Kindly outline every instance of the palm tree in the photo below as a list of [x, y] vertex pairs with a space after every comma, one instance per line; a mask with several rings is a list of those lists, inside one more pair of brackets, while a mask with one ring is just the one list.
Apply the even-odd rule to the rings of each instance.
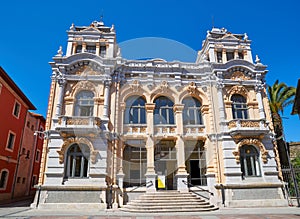
[[287, 150], [285, 146], [285, 142], [283, 136], [283, 130], [282, 119], [280, 115], [280, 114], [283, 115], [284, 108], [294, 103], [294, 100], [296, 92], [296, 88], [287, 86], [285, 83], [281, 82], [280, 84], [278, 80], [276, 80], [274, 84], [271, 86], [267, 85], [270, 106], [272, 119], [273, 121], [274, 129], [276, 136], [277, 143], [279, 155], [280, 160], [282, 165], [286, 166], [290, 165], [287, 156]]

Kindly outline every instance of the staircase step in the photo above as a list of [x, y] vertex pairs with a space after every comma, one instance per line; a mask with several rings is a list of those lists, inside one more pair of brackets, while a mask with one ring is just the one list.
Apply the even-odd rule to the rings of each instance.
[[192, 212], [211, 211], [219, 209], [207, 201], [189, 192], [181, 193], [177, 191], [159, 191], [154, 193], [146, 193], [142, 195], [137, 199], [133, 200], [129, 202], [125, 206], [121, 208], [121, 210], [130, 212], [143, 213], [166, 212]]

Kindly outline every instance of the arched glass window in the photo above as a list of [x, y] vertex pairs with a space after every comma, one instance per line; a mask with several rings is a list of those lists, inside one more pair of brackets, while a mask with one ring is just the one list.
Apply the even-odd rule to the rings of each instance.
[[241, 95], [237, 94], [233, 94], [231, 98], [232, 104], [232, 109], [233, 119], [248, 119], [248, 111], [246, 98]]
[[155, 103], [154, 118], [154, 124], [174, 124], [174, 117], [173, 106], [174, 104], [169, 98], [162, 96], [156, 99], [154, 103]]
[[75, 116], [93, 116], [94, 102], [94, 93], [90, 91], [81, 91], [76, 95], [75, 110]]
[[192, 97], [187, 97], [181, 102], [184, 104], [183, 117], [183, 124], [186, 125], [198, 125], [203, 124], [201, 112], [200, 108], [201, 106], [201, 104], [196, 98]]
[[249, 145], [245, 145], [240, 148], [240, 160], [242, 175], [244, 177], [255, 176], [259, 176], [261, 175], [260, 171], [259, 160], [259, 154], [257, 150], [254, 146]]
[[145, 105], [145, 101], [142, 97], [138, 96], [130, 96], [126, 101], [126, 105], [124, 121], [125, 124], [146, 124], [146, 118]]
[[4, 170], [1, 171], [0, 180], [0, 189], [5, 189], [6, 187], [6, 185], [8, 177], [8, 171]]
[[88, 169], [88, 165], [89, 161], [90, 151], [87, 145], [82, 144], [78, 145], [79, 144], [74, 144], [69, 148], [67, 153], [66, 170], [66, 177], [75, 178], [82, 178], [87, 177]]

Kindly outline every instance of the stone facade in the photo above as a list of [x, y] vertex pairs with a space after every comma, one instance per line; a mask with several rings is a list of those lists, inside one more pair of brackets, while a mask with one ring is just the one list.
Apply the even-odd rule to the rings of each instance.
[[47, 140], [44, 145], [40, 179], [40, 190], [37, 194], [33, 207], [38, 204], [39, 208], [62, 208], [69, 206], [80, 208], [95, 208], [120, 207], [141, 193], [154, 192], [161, 189], [185, 192], [191, 190], [199, 191], [201, 186], [215, 195], [208, 197], [213, 204], [237, 207], [260, 206], [283, 206], [287, 204], [283, 197], [282, 186], [277, 167], [279, 163], [274, 137], [265, 86], [266, 65], [261, 64], [258, 56], [253, 63], [250, 42], [246, 34], [233, 34], [225, 29], [214, 28], [208, 32], [195, 63], [168, 62], [161, 59], [141, 60], [127, 60], [121, 57], [120, 49], [117, 44], [114, 26], [108, 27], [101, 22], [95, 21], [89, 26], [71, 26], [68, 35], [67, 53], [64, 55], [61, 47], [50, 64], [53, 70], [46, 126]]

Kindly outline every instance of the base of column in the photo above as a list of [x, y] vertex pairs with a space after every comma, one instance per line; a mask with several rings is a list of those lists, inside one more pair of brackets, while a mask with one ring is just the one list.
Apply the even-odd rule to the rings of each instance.
[[157, 174], [153, 173], [148, 173], [150, 174], [145, 174], [146, 178], [146, 191], [147, 193], [156, 192], [156, 180]]
[[187, 177], [188, 179], [188, 174], [186, 173], [178, 173], [177, 175], [176, 173], [177, 183], [177, 190], [180, 192], [188, 192], [189, 190], [188, 186], [188, 182]]

